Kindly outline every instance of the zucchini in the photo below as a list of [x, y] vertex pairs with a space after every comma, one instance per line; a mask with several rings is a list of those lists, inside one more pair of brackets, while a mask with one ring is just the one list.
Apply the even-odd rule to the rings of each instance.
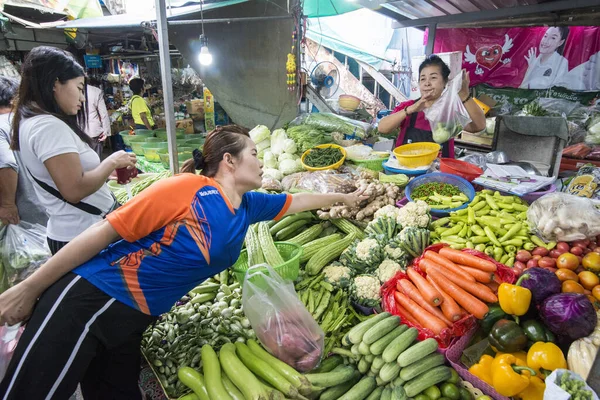
[[233, 400], [245, 400], [244, 396], [228, 377], [227, 377], [225, 373], [223, 371], [222, 376], [223, 385], [230, 396]]
[[309, 222], [305, 219], [301, 219], [292, 223], [279, 231], [275, 234], [275, 238], [280, 241], [291, 237], [294, 232], [303, 227]]
[[371, 365], [366, 359], [366, 357], [362, 357], [357, 366], [358, 370], [361, 374], [365, 374], [368, 372], [369, 372]]
[[381, 400], [391, 400], [392, 393], [392, 389], [388, 388], [385, 388], [381, 395]]
[[411, 327], [399, 336], [392, 341], [386, 348], [382, 354], [383, 361], [387, 363], [391, 362], [397, 359], [400, 354], [410, 347], [418, 335], [418, 330]]
[[267, 394], [258, 380], [254, 375], [239, 359], [236, 354], [236, 349], [235, 345], [231, 343], [224, 344], [219, 353], [219, 357], [220, 363], [227, 376], [244, 395], [247, 398], [261, 398], [262, 395], [266, 399]]
[[191, 389], [197, 397], [201, 400], [210, 400], [206, 387], [205, 383], [204, 378], [200, 373], [193, 369], [189, 367], [183, 367], [178, 369], [177, 375], [182, 384]]
[[327, 358], [321, 363], [319, 367], [312, 371], [314, 373], [329, 372], [331, 371], [338, 366], [343, 364], [343, 357], [339, 355], [335, 354]]
[[302, 212], [287, 216], [282, 219], [270, 228], [269, 231], [270, 235], [273, 236], [283, 229], [296, 221], [301, 220], [308, 220], [313, 218], [312, 212], [308, 211], [304, 211], [306, 212]]
[[349, 391], [339, 398], [341, 400], [350, 400], [365, 399], [368, 395], [372, 393], [377, 386], [376, 379], [372, 377], [367, 376], [362, 378], [359, 382], [352, 387]]
[[206, 344], [201, 349], [201, 356], [203, 364], [203, 369], [207, 391], [210, 398], [217, 398], [227, 400], [233, 400], [229, 395], [223, 384], [221, 374], [221, 367], [216, 353], [210, 345]]
[[[199, 400], [199, 398], [192, 392], [193, 393], [189, 393], [178, 398], [177, 400]], [[243, 400], [243, 398], [241, 399]]]
[[344, 249], [345, 249], [355, 240], [355, 234], [350, 234], [338, 241], [321, 249], [309, 259], [305, 267], [305, 269], [309, 275], [317, 275], [327, 264], [340, 256]]
[[440, 365], [444, 365], [445, 359], [443, 355], [436, 352], [429, 355], [417, 361], [402, 369], [400, 373], [400, 377], [405, 381], [409, 381], [420, 374]]
[[292, 243], [299, 244], [297, 245], [302, 245], [311, 241], [315, 239], [320, 235], [323, 230], [323, 224], [317, 224], [305, 230], [301, 233], [285, 241]]
[[391, 316], [388, 312], [384, 312], [369, 318], [355, 326], [348, 332], [348, 338], [350, 342], [354, 344], [358, 344], [361, 342], [364, 335], [370, 328], [379, 322]]
[[432, 338], [429, 338], [417, 343], [403, 352], [399, 355], [397, 361], [400, 366], [404, 368], [417, 361], [434, 352], [438, 349], [438, 344], [436, 340]]
[[304, 264], [315, 254], [322, 248], [327, 246], [343, 238], [341, 234], [336, 233], [325, 237], [313, 240], [307, 243], [302, 246], [303, 252], [300, 258], [300, 263]]
[[396, 362], [391, 362], [393, 363], [388, 363], [383, 366], [380, 371], [379, 376], [382, 380], [384, 383], [388, 383], [392, 381], [399, 376], [399, 375], [401, 368]]
[[408, 400], [408, 397], [404, 388], [405, 387], [400, 386], [396, 386], [392, 391], [391, 400]]
[[370, 328], [364, 335], [362, 339], [363, 342], [369, 345], [373, 344], [379, 339], [383, 337], [389, 333], [397, 327], [398, 327], [400, 320], [400, 316], [393, 316], [379, 322]]
[[260, 222], [258, 230], [258, 238], [264, 254], [265, 262], [272, 267], [280, 266], [284, 262], [276, 247], [270, 234], [269, 233], [267, 225], [265, 222]]
[[333, 370], [329, 372], [325, 373], [311, 374], [306, 374], [305, 376], [309, 381], [312, 385], [324, 388], [332, 387], [346, 382], [351, 379], [355, 371], [354, 367], [348, 366], [338, 366]]
[[402, 334], [402, 333], [408, 329], [408, 326], [402, 324], [397, 327], [387, 334], [373, 343], [370, 347], [370, 353], [374, 355], [381, 355], [389, 344], [396, 338]]
[[348, 381], [339, 385], [332, 387], [327, 389], [320, 395], [319, 400], [336, 400], [345, 393], [349, 390], [357, 383], [358, 383], [362, 376], [358, 371], [355, 371], [353, 377]]
[[378, 387], [365, 399], [368, 400], [379, 400], [381, 397], [381, 395], [384, 390], [384, 388], [382, 387]]
[[450, 379], [452, 375], [450, 369], [445, 366], [438, 366], [414, 378], [403, 386], [408, 397], [414, 397], [426, 389], [432, 386]]
[[359, 344], [358, 350], [361, 355], [365, 356], [370, 354], [370, 346], [363, 341]]

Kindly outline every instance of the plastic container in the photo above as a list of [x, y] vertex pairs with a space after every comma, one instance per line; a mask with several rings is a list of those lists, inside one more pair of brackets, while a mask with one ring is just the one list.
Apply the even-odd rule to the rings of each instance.
[[338, 103], [341, 108], [348, 111], [355, 111], [358, 107], [360, 104], [361, 100], [354, 96], [345, 94], [339, 96]]
[[165, 141], [163, 139], [155, 137], [146, 137], [145, 141], [147, 142], [145, 143], [164, 143]]
[[425, 142], [419, 142], [417, 143], [405, 144], [394, 149], [393, 152], [398, 162], [402, 165], [409, 168], [415, 168], [430, 165], [437, 157], [441, 148], [440, 144]]
[[557, 188], [555, 184], [552, 184], [548, 187], [542, 188], [546, 190], [541, 190], [536, 192], [532, 192], [522, 196], [522, 199], [529, 203], [530, 204], [534, 202], [534, 201], [547, 194], [556, 192]]
[[131, 139], [134, 138], [143, 138], [144, 140], [149, 137], [153, 137], [153, 133], [147, 134], [148, 133], [143, 133], [132, 135], [129, 134], [130, 130], [124, 130], [126, 131], [121, 131], [119, 134], [122, 138], [126, 146], [131, 146]]
[[384, 161], [383, 163], [382, 161], [382, 167], [386, 174], [390, 175], [395, 174], [402, 174], [410, 176], [418, 176], [427, 173], [427, 169], [415, 170], [407, 170], [392, 168], [387, 166], [386, 163], [388, 161]]
[[[275, 242], [275, 246], [285, 263], [272, 267], [282, 278], [294, 281], [299, 277], [300, 257], [302, 256], [303, 250], [301, 246], [293, 243], [285, 242]], [[232, 267], [233, 272], [239, 282], [243, 283], [246, 272], [249, 268], [247, 250], [244, 249], [237, 260]]]
[[147, 143], [145, 141], [146, 137], [140, 136], [135, 135], [135, 136], [129, 138], [130, 145], [129, 143], [129, 145], [134, 153], [139, 156], [143, 156], [144, 155], [142, 146]]
[[480, 168], [470, 163], [450, 158], [440, 158], [440, 172], [455, 175], [463, 178], [470, 182], [471, 182], [478, 177], [483, 174], [483, 170]]
[[413, 201], [411, 194], [416, 188], [424, 184], [432, 182], [438, 182], [450, 184], [455, 186], [463, 193], [467, 196], [469, 200], [459, 207], [450, 209], [439, 209], [431, 208], [431, 214], [438, 216], [447, 216], [451, 212], [460, 210], [466, 208], [473, 199], [475, 195], [475, 191], [472, 185], [466, 180], [457, 176], [444, 173], [431, 173], [416, 178], [409, 182], [405, 190], [405, 194], [409, 201]]
[[[160, 129], [155, 131], [157, 137], [163, 139], [163, 140], [167, 140], [167, 133], [166, 129]], [[185, 136], [185, 129], [176, 129], [176, 139], [183, 139]]]
[[158, 151], [162, 149], [168, 149], [168, 144], [163, 142], [164, 143], [146, 143], [142, 145], [143, 154], [147, 161], [152, 162], [157, 162], [157, 163], [161, 161], [159, 156]]
[[304, 161], [305, 157], [310, 153], [312, 149], [309, 149], [304, 152], [301, 157], [302, 166], [309, 171], [319, 171], [331, 169], [338, 169], [344, 162], [346, 158], [347, 154], [346, 150], [342, 147], [338, 145], [334, 144], [324, 144], [315, 146], [315, 148], [336, 148], [340, 150], [342, 154], [342, 158], [337, 162], [328, 166], [322, 167], [311, 167], [305, 164]]
[[[170, 162], [168, 149], [162, 149], [158, 151], [158, 155], [161, 163], [164, 168], [170, 168]], [[177, 155], [178, 158], [179, 166], [181, 168], [184, 162], [185, 162], [193, 157], [191, 152], [184, 152]]]

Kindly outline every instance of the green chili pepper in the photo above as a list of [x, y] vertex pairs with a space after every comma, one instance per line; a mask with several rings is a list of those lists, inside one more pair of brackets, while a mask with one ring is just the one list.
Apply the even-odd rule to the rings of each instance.
[[487, 203], [491, 208], [495, 210], [499, 210], [499, 207], [491, 195], [486, 195], [485, 198]]
[[484, 230], [479, 225], [475, 224], [471, 226], [472, 231], [475, 235], [480, 236], [485, 236]]
[[486, 226], [483, 231], [487, 234], [486, 235], [494, 245], [501, 247], [501, 245], [495, 235], [490, 228], [491, 227]]
[[483, 244], [477, 244], [475, 247], [475, 249], [481, 252], [484, 252], [486, 248], [486, 245], [482, 243]]
[[[490, 241], [490, 240], [487, 236], [475, 236], [470, 238], [471, 241], [476, 244], [482, 244], [489, 243]], [[483, 234], [485, 235], [485, 233]]]
[[446, 230], [439, 235], [443, 238], [444, 237], [458, 234], [461, 230], [462, 229], [462, 225], [458, 224], [453, 227]]
[[509, 230], [506, 234], [499, 239], [497, 239], [501, 242], [504, 242], [510, 239], [516, 235], [521, 229], [523, 224], [519, 223], [515, 223]]
[[530, 238], [532, 243], [533, 242], [536, 245], [540, 247], [544, 247], [545, 248], [547, 244], [540, 239], [540, 238], [535, 235], [532, 235]]

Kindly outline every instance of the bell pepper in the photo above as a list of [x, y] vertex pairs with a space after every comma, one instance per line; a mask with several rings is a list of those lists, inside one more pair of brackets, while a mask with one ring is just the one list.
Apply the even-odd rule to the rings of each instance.
[[527, 366], [527, 353], [524, 351], [517, 351], [519, 352], [507, 353], [503, 353], [501, 352], [497, 353], [497, 356], [505, 354], [510, 354], [516, 357], [517, 359], [517, 365]]
[[556, 339], [555, 335], [541, 322], [536, 320], [529, 320], [521, 323], [521, 326], [529, 340], [534, 343], [539, 342], [554, 342]]
[[515, 396], [522, 400], [543, 400], [546, 386], [543, 380], [536, 376], [530, 377], [530, 382], [526, 389]]
[[493, 326], [498, 320], [503, 319], [507, 317], [507, 315], [502, 309], [498, 303], [493, 304], [489, 305], [489, 309], [481, 322], [481, 330], [485, 335], [489, 334], [489, 333]]
[[527, 354], [527, 365], [545, 377], [547, 376], [556, 369], [567, 369], [567, 363], [564, 355], [560, 348], [553, 343], [536, 342], [529, 350]]
[[491, 371], [491, 367], [493, 360], [494, 362], [494, 357], [485, 354], [480, 357], [479, 363], [475, 364], [469, 368], [469, 372], [491, 386], [493, 385]]
[[503, 283], [498, 287], [498, 293], [499, 303], [503, 311], [510, 315], [521, 316], [527, 313], [531, 303], [532, 294], [529, 289], [519, 286], [524, 279], [529, 279], [529, 274], [523, 274], [513, 286], [513, 284]]
[[519, 325], [513, 321], [505, 319], [501, 319], [494, 324], [488, 336], [489, 343], [493, 347], [495, 351], [505, 353], [513, 353], [524, 349], [527, 344], [527, 338]]
[[503, 354], [496, 357], [492, 363], [492, 378], [493, 386], [498, 393], [504, 396], [510, 397], [522, 392], [528, 387], [531, 375], [535, 375], [535, 372], [530, 368], [521, 364], [521, 361], [511, 354]]

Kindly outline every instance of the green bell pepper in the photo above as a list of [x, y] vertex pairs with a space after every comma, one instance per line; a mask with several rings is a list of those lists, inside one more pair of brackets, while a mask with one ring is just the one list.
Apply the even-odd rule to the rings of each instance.
[[493, 304], [489, 305], [489, 310], [487, 314], [486, 314], [481, 322], [481, 329], [484, 334], [488, 335], [495, 323], [500, 320], [506, 318], [508, 314], [505, 313], [500, 306], [498, 302]]
[[523, 330], [515, 321], [504, 319], [499, 319], [493, 326], [488, 337], [490, 345], [498, 351], [505, 353], [513, 353], [524, 349], [527, 345], [528, 339]]
[[528, 320], [521, 323], [521, 327], [529, 341], [534, 343], [539, 342], [555, 342], [556, 338], [554, 334], [541, 322], [536, 320]]

